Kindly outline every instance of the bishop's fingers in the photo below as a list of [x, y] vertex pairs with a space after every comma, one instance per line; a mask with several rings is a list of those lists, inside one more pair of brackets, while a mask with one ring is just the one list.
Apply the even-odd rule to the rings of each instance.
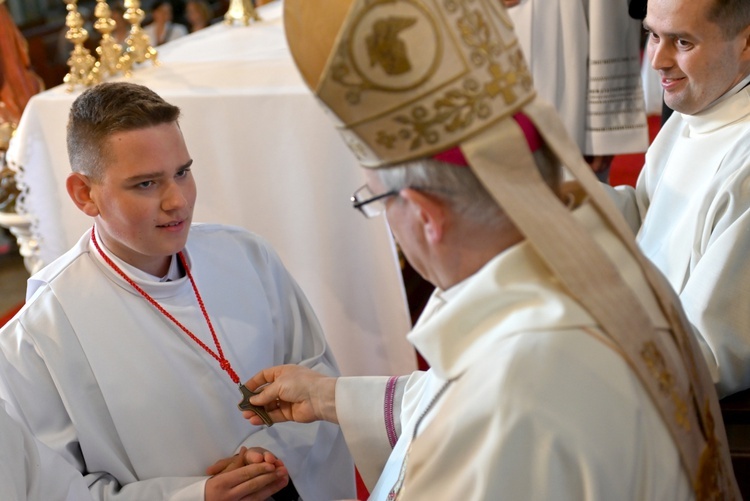
[[239, 388], [242, 394], [242, 399], [238, 405], [238, 408], [243, 411], [252, 411], [262, 420], [265, 425], [272, 426], [273, 422], [264, 408], [251, 404], [249, 400], [251, 397], [258, 394], [248, 389], [245, 385], [239, 385]]

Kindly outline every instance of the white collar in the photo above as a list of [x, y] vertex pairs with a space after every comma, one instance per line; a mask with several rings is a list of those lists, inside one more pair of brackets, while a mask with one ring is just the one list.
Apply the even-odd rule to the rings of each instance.
[[718, 98], [706, 108], [709, 109], [736, 94], [739, 92], [750, 83], [750, 74], [748, 74], [737, 84], [724, 94]]
[[703, 111], [694, 115], [681, 114], [681, 118], [690, 127], [690, 134], [706, 134], [711, 133], [741, 120], [747, 115], [750, 108], [750, 88], [746, 88], [750, 80], [750, 75], [723, 96], [714, 102], [710, 107]]
[[[95, 233], [96, 239], [105, 255], [110, 259], [131, 278], [139, 282], [160, 282], [175, 281], [183, 277], [176, 254], [172, 255], [170, 265], [166, 274], [162, 278], [148, 273], [128, 263], [121, 259], [109, 250], [101, 238], [97, 228], [95, 227]], [[89, 244], [90, 253], [99, 261], [107, 267], [109, 266], [101, 255], [97, 250], [92, 241], [90, 239]]]

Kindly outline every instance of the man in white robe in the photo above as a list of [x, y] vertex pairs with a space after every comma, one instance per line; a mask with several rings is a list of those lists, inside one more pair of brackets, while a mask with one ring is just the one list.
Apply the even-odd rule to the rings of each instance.
[[652, 67], [660, 73], [666, 104], [675, 111], [662, 128], [647, 153], [645, 163], [635, 188], [620, 186], [611, 191], [637, 235], [639, 246], [665, 275], [678, 294], [700, 342], [720, 395], [727, 395], [750, 387], [750, 305], [744, 296], [750, 286], [750, 265], [746, 256], [750, 243], [750, 88], [750, 8], [747, 2], [729, 1], [712, 14], [710, 9], [718, 5], [715, 0], [649, 0], [645, 25], [649, 30], [648, 54]]
[[27, 428], [11, 418], [6, 412], [4, 402], [0, 401], [0, 499], [7, 501], [35, 501], [39, 500], [60, 501], [84, 501], [91, 498], [83, 478], [80, 473], [62, 458], [33, 437]]
[[[94, 499], [152, 500], [159, 499], [241, 499], [252, 494], [263, 500], [278, 491], [291, 479], [303, 500], [344, 498], [354, 493], [353, 465], [337, 426], [327, 424], [311, 429], [288, 423], [269, 427], [249, 426], [237, 406], [242, 396], [237, 383], [270, 364], [296, 363], [331, 376], [339, 371], [309, 303], [274, 251], [261, 238], [242, 229], [218, 225], [191, 223], [196, 191], [190, 168], [192, 163], [177, 122], [180, 111], [143, 86], [126, 83], [106, 83], [84, 92], [73, 105], [68, 130], [72, 172], [68, 182], [69, 193], [79, 208], [96, 222], [72, 249], [30, 279], [25, 307], [0, 331], [0, 393], [40, 440], [84, 473]], [[272, 454], [255, 459], [264, 449]]]
[[[314, 0], [285, 0], [285, 27], [291, 51], [307, 83], [339, 121], [341, 132], [365, 168], [366, 184], [352, 196], [353, 206], [369, 217], [384, 213], [395, 237], [413, 268], [438, 288], [409, 338], [431, 367], [427, 372], [392, 378], [330, 378], [294, 365], [268, 368], [247, 381], [248, 388], [261, 390], [250, 402], [264, 406], [275, 421], [313, 422], [321, 419], [340, 424], [373, 500], [730, 499], [738, 498], [716, 394], [696, 342], [668, 284], [639, 251], [629, 229], [567, 135], [554, 110], [535, 99], [528, 72], [505, 13], [496, 0], [401, 2], [325, 1], [326, 15]], [[560, 183], [560, 163], [578, 180], [585, 197], [571, 199]], [[373, 55], [400, 68], [367, 66]], [[245, 417], [258, 424], [258, 416], [247, 410]]]
[[646, 151], [649, 141], [647, 120], [640, 76], [641, 22], [628, 17], [628, 0], [506, 0], [502, 0], [508, 5], [516, 5], [507, 10], [513, 21], [517, 36], [530, 67], [538, 95], [552, 104], [557, 110], [567, 130], [602, 180], [606, 181], [613, 156], [618, 154], [639, 153]]

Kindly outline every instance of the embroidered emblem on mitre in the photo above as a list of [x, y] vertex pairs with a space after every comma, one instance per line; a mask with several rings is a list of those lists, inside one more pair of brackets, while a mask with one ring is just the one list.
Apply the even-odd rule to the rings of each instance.
[[291, 0], [285, 2], [285, 26], [290, 49], [301, 72], [316, 95], [337, 118], [339, 130], [364, 167], [377, 167], [431, 155], [451, 147], [513, 113], [535, 97], [532, 80], [509, 18], [496, 0], [355, 0], [351, 1]]

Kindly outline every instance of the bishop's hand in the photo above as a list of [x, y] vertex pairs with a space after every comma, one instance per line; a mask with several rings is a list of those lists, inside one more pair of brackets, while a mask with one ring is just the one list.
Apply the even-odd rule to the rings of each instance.
[[[269, 368], [259, 372], [245, 383], [246, 387], [258, 394], [250, 398], [250, 402], [256, 406], [263, 407], [274, 422], [292, 421], [306, 423], [322, 420], [338, 423], [335, 408], [335, 392], [336, 378], [323, 375], [308, 368], [296, 365], [284, 365]], [[259, 425], [263, 423], [260, 417], [251, 410], [245, 410], [242, 415], [253, 424]]]

